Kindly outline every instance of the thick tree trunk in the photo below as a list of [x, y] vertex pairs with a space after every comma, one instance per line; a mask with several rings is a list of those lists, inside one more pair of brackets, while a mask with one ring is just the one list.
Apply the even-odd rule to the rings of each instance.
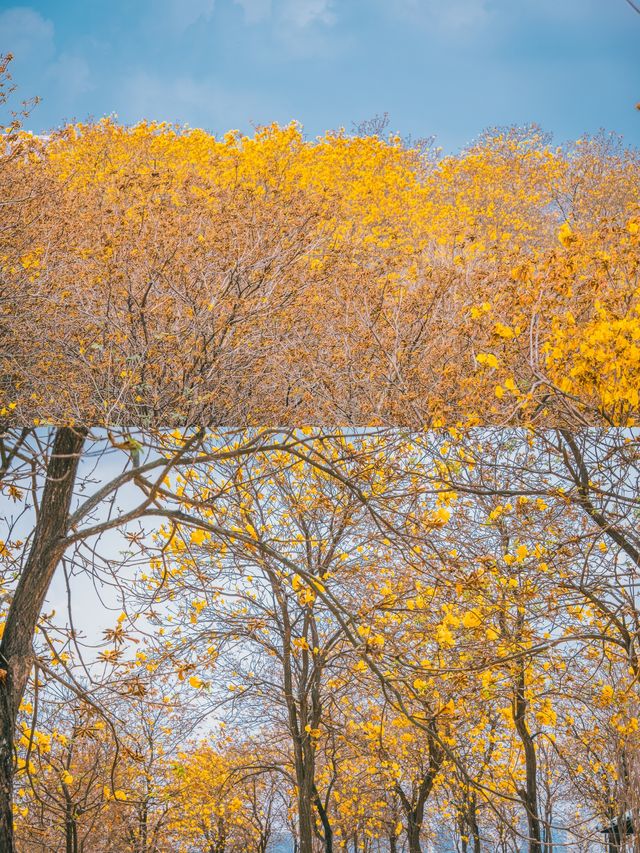
[[481, 845], [478, 827], [476, 823], [463, 821], [460, 827], [461, 839], [461, 853], [468, 853], [469, 849], [469, 843], [471, 840], [473, 847], [473, 853], [481, 853]]
[[[306, 730], [307, 720], [309, 720], [309, 710], [305, 691], [299, 692], [297, 704], [294, 694], [294, 681], [291, 663], [292, 657], [292, 630], [286, 601], [278, 582], [272, 582], [273, 591], [280, 605], [283, 624], [283, 680], [284, 692], [287, 705], [289, 730], [292, 739], [297, 793], [298, 818], [297, 837], [297, 853], [313, 853], [314, 822], [313, 817], [313, 798], [315, 771], [315, 760], [314, 747], [310, 736]], [[311, 719], [310, 724], [316, 721]]]
[[299, 853], [313, 853], [313, 826], [312, 801], [312, 786], [309, 779], [305, 777], [303, 769], [302, 778], [298, 777], [298, 823], [299, 845]]
[[13, 780], [13, 743], [16, 718], [33, 663], [32, 643], [36, 625], [55, 570], [64, 552], [68, 517], [80, 455], [86, 434], [86, 429], [62, 427], [56, 431], [31, 547], [10, 606], [0, 647], [0, 853], [14, 853], [12, 806]]
[[210, 853], [225, 853], [227, 837], [227, 828], [224, 821], [224, 818], [220, 817], [217, 826], [217, 835], [216, 839], [211, 846]]
[[461, 817], [458, 822], [458, 830], [460, 834], [460, 845], [461, 853], [468, 853], [468, 830], [465, 818]]
[[409, 853], [422, 853], [420, 838], [422, 826], [422, 820], [418, 821], [411, 817], [409, 817], [407, 825], [407, 835], [408, 849]]

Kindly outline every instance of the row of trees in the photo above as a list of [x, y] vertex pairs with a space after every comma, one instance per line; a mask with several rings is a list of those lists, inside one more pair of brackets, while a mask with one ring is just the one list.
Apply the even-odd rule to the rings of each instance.
[[605, 134], [558, 148], [536, 127], [490, 130], [460, 155], [442, 157], [433, 148], [413, 147], [378, 123], [357, 136], [335, 131], [308, 141], [298, 125], [265, 127], [249, 138], [234, 131], [219, 139], [205, 132], [152, 123], [128, 127], [108, 121], [70, 126], [39, 139], [7, 121], [0, 164], [3, 219], [0, 229], [0, 410], [24, 423], [147, 424], [370, 423], [427, 427], [443, 423], [543, 423], [630, 422], [638, 408], [638, 250], [640, 227], [638, 152]]
[[[637, 496], [639, 438], [632, 430], [452, 430], [431, 432], [282, 430], [86, 434], [72, 427], [53, 431], [9, 431], [4, 439], [5, 487], [16, 502], [3, 548], [7, 608], [3, 639], [4, 833], [10, 833], [12, 810], [25, 851], [67, 840], [68, 850], [265, 850], [290, 836], [300, 851], [425, 851], [427, 843], [467, 850], [550, 851], [561, 842], [577, 850], [593, 849], [603, 825], [639, 819], [638, 582]], [[73, 629], [72, 616], [39, 615], [55, 567], [64, 571], [72, 597], [78, 571], [112, 584], [113, 620], [101, 644]], [[53, 528], [62, 486], [73, 495], [61, 527]], [[22, 540], [23, 510], [35, 521], [34, 532]], [[17, 796], [12, 808], [9, 795], [15, 769]], [[119, 530], [123, 549], [104, 536]], [[42, 489], [39, 460], [46, 462], [47, 479]]]

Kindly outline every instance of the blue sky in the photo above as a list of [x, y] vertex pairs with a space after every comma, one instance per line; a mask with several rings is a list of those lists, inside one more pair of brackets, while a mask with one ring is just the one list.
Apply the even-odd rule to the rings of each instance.
[[231, 128], [250, 130], [252, 124], [299, 119], [310, 136], [388, 111], [393, 130], [416, 137], [434, 135], [447, 152], [463, 147], [487, 126], [538, 122], [560, 142], [603, 128], [623, 134], [628, 144], [640, 144], [640, 112], [633, 108], [640, 99], [640, 18], [624, 0], [37, 0], [22, 6], [0, 0], [0, 52], [14, 52], [13, 76], [22, 96], [40, 95], [42, 100], [29, 123], [38, 132], [71, 119], [81, 120], [114, 112], [126, 123], [145, 118], [180, 121], [219, 133]]

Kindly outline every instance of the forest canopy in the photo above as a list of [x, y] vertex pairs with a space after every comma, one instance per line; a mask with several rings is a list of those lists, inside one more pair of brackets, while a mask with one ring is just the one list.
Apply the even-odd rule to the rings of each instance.
[[234, 130], [219, 138], [200, 130], [150, 123], [127, 127], [109, 118], [93, 124], [69, 126], [43, 139], [13, 130], [1, 162], [3, 218], [0, 239], [2, 367], [0, 376], [1, 412], [22, 422], [292, 424], [308, 423], [393, 424], [422, 428], [445, 423], [634, 424], [637, 409], [640, 326], [638, 312], [638, 248], [640, 240], [639, 155], [607, 133], [558, 148], [536, 127], [491, 130], [459, 155], [443, 156], [430, 146], [413, 147], [396, 135], [331, 133], [309, 141], [298, 125], [261, 127], [249, 138]]

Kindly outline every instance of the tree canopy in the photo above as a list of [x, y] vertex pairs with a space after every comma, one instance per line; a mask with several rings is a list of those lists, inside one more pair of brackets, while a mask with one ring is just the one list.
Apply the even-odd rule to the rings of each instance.
[[11, 216], [0, 234], [3, 357], [0, 381], [3, 414], [21, 421], [149, 424], [197, 422], [232, 424], [301, 423], [391, 424], [423, 428], [446, 423], [633, 424], [638, 404], [638, 249], [640, 226], [638, 153], [605, 134], [556, 148], [537, 127], [490, 130], [458, 156], [440, 156], [432, 149], [412, 148], [397, 136], [352, 136], [340, 130], [309, 141], [298, 125], [264, 127], [248, 138], [233, 130], [220, 139], [203, 131], [152, 123], [125, 127], [110, 119], [67, 127], [43, 139], [12, 130], [3, 159], [3, 207]]

